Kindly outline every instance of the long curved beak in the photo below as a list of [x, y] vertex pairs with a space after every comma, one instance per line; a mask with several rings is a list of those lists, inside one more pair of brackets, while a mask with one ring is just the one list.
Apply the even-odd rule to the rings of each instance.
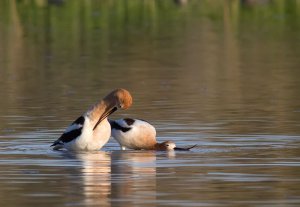
[[96, 127], [106, 118], [117, 110], [117, 107], [115, 106], [113, 107], [108, 107], [100, 117], [96, 124], [95, 125], [93, 129], [94, 131]]
[[194, 145], [190, 147], [181, 148], [179, 147], [175, 147], [174, 150], [181, 151], [188, 151], [193, 148], [197, 146], [197, 144]]

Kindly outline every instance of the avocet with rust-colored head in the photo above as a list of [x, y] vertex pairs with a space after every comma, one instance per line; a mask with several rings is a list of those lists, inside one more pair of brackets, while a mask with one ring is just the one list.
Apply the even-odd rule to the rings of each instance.
[[110, 137], [111, 133], [111, 128], [109, 123], [107, 117], [118, 109], [125, 109], [129, 108], [132, 104], [132, 97], [128, 91], [124, 89], [116, 89], [103, 98], [100, 102], [91, 107], [88, 111], [74, 121], [56, 141], [52, 145], [56, 150], [58, 149], [65, 148], [69, 150], [83, 150], [88, 151], [93, 150], [97, 150], [101, 149], [103, 145], [107, 143]]
[[160, 143], [157, 142], [156, 137], [156, 131], [154, 127], [149, 123], [143, 120], [137, 119], [127, 118], [122, 119], [114, 120], [109, 120], [111, 127], [112, 131], [112, 136], [120, 145], [121, 149], [125, 150], [127, 147], [128, 149], [143, 150], [188, 150], [196, 146], [196, 145], [186, 148], [182, 148], [176, 147], [175, 143], [171, 141], [167, 141]]

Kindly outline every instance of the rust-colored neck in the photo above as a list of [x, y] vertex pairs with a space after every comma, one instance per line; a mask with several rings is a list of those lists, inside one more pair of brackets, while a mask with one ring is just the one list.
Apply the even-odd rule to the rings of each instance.
[[158, 150], [161, 151], [162, 150], [166, 150], [164, 145], [162, 144], [164, 143], [156, 143], [154, 146], [154, 150]]
[[89, 116], [89, 118], [93, 121], [98, 121], [98, 120], [103, 113], [104, 113], [106, 108], [107, 108], [107, 103], [105, 101], [101, 100], [100, 102], [92, 106], [88, 112], [87, 112]]

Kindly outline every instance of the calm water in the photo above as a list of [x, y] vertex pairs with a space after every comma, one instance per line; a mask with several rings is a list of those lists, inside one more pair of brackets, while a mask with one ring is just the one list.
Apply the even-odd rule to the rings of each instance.
[[[0, 4], [0, 111], [0, 206], [184, 206], [300, 206], [300, 1], [288, 0], [260, 1], [256, 4], [249, 1], [170, 1], [139, 0], [87, 1], [52, 1], [38, 0], [26, 1], [2, 0]], [[173, 140], [180, 146], [199, 145], [189, 152], [121, 151], [113, 139], [99, 152], [86, 153], [54, 152], [48, 146], [60, 136], [66, 126], [107, 93], [118, 86], [130, 90], [134, 98], [134, 103], [130, 110], [116, 112], [111, 118], [129, 117], [146, 119], [156, 127], [159, 141]]]

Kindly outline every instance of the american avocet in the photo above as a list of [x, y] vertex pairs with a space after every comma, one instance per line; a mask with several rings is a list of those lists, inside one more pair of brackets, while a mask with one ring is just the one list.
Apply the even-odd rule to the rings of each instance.
[[121, 149], [124, 150], [127, 148], [131, 149], [140, 150], [144, 149], [145, 150], [188, 150], [196, 146], [196, 145], [186, 148], [182, 148], [176, 147], [175, 143], [171, 141], [167, 141], [160, 143], [157, 142], [156, 137], [156, 131], [154, 127], [149, 123], [143, 120], [137, 119], [127, 118], [122, 119], [114, 120], [109, 120], [112, 130], [112, 137], [115, 138], [120, 145]]
[[107, 143], [111, 134], [111, 128], [109, 123], [107, 117], [118, 109], [118, 108], [125, 109], [129, 108], [132, 104], [132, 98], [130, 94], [127, 90], [123, 89], [116, 89], [103, 98], [100, 102], [91, 107], [88, 111], [74, 121], [65, 131], [51, 146], [55, 147], [52, 149], [56, 149], [65, 148], [69, 150], [99, 150], [103, 145]]

